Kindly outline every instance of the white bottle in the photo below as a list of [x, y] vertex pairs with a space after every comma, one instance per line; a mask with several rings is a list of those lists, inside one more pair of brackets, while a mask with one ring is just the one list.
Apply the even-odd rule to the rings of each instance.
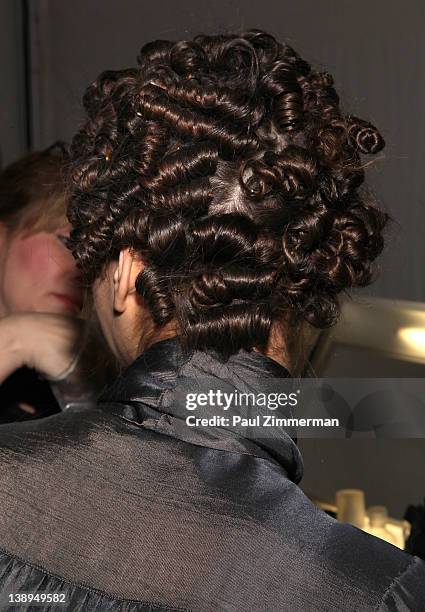
[[396, 536], [385, 527], [388, 519], [388, 515], [386, 507], [382, 506], [372, 506], [368, 508], [367, 513], [369, 517], [369, 526], [364, 527], [364, 531], [368, 533], [384, 540], [396, 546], [399, 546]]
[[341, 489], [336, 492], [337, 520], [348, 523], [362, 529], [365, 524], [365, 500], [364, 491], [357, 489]]

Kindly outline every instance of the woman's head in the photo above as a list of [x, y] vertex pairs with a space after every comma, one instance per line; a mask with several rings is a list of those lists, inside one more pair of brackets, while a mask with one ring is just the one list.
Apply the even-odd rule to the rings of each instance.
[[0, 316], [21, 312], [53, 312], [75, 314], [81, 309], [82, 289], [76, 264], [65, 243], [69, 236], [69, 223], [66, 218], [67, 195], [66, 190], [66, 167], [68, 156], [64, 147], [58, 143], [45, 150], [30, 153], [7, 167], [0, 174]]
[[[285, 330], [288, 347], [304, 320], [321, 329], [337, 322], [339, 293], [351, 287], [368, 284], [372, 279], [371, 265], [383, 247], [382, 231], [389, 217], [367, 201], [361, 187], [364, 177], [362, 156], [379, 152], [385, 144], [377, 129], [364, 120], [342, 114], [330, 74], [314, 71], [296, 52], [264, 32], [253, 30], [238, 35], [198, 36], [187, 42], [156, 41], [142, 47], [137, 68], [103, 72], [85, 94], [84, 103], [89, 120], [72, 141], [71, 246], [88, 283], [95, 282], [97, 293], [112, 306], [120, 268], [117, 262], [121, 251], [121, 271], [130, 254], [138, 265], [129, 268], [128, 280], [134, 306], [147, 311], [156, 330], [176, 324], [184, 348], [214, 349], [224, 358], [240, 349], [264, 349], [277, 322]], [[105, 271], [115, 270], [105, 289]]]

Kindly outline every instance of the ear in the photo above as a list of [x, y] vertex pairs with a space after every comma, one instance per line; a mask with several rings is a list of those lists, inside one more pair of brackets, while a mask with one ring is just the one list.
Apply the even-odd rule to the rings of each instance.
[[114, 300], [113, 304], [115, 312], [122, 314], [127, 309], [129, 302], [136, 293], [135, 284], [138, 275], [144, 268], [144, 263], [138, 258], [128, 249], [125, 249], [120, 252], [118, 264], [113, 274]]

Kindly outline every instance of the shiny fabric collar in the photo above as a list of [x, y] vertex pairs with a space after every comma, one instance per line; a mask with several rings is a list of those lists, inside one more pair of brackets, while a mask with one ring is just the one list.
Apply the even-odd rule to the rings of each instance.
[[[215, 353], [196, 350], [187, 355], [182, 352], [178, 338], [174, 337], [157, 342], [141, 354], [102, 394], [98, 401], [100, 407], [113, 412], [131, 423], [202, 446], [221, 449], [251, 455], [269, 460], [283, 468], [290, 479], [297, 483], [302, 479], [303, 463], [295, 438], [282, 428], [273, 427], [273, 434], [262, 438], [248, 434], [246, 438], [226, 427], [216, 427], [203, 431], [200, 427], [192, 428], [187, 426], [184, 420], [188, 413], [182, 400], [185, 391], [192, 392], [196, 390], [196, 382], [207, 379], [220, 388], [223, 381], [239, 391], [260, 393], [267, 386], [269, 391], [272, 378], [290, 378], [289, 372], [277, 362], [261, 353], [242, 349], [230, 357], [227, 362], [222, 362]], [[294, 416], [289, 408], [285, 416]]]

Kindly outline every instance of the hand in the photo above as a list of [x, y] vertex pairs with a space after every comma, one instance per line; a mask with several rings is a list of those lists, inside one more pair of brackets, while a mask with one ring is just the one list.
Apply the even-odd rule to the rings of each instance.
[[82, 319], [57, 314], [41, 313], [20, 313], [6, 316], [0, 319], [0, 385], [13, 371], [23, 366], [33, 368], [43, 375], [51, 377], [58, 377], [69, 367], [76, 356], [83, 338], [84, 323]]

